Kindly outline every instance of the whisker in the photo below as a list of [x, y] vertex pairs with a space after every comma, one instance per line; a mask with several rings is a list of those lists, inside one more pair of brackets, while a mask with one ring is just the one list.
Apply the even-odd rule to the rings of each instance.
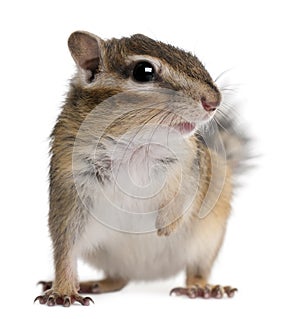
[[174, 112], [173, 115], [174, 116], [172, 116], [168, 130], [167, 141], [167, 145], [169, 145], [169, 141], [168, 143], [169, 139], [169, 136], [171, 128], [172, 126], [173, 128], [173, 123], [177, 116]]
[[220, 91], [223, 92], [227, 91], [231, 92], [235, 92], [238, 90], [236, 88], [224, 87], [220, 87]]
[[148, 144], [147, 147], [147, 155], [149, 155], [149, 150], [152, 139], [155, 133], [159, 127], [167, 118], [170, 114], [170, 112], [167, 112], [165, 116], [161, 118], [162, 119], [158, 122], [153, 131]]
[[228, 68], [230, 69], [227, 69], [219, 74], [214, 81], [215, 82], [216, 82], [227, 73], [228, 73], [228, 72], [233, 70], [233, 68]]
[[216, 122], [216, 124], [222, 128], [226, 131], [226, 127], [225, 129], [224, 125], [221, 124], [221, 123], [218, 119], [214, 117], [212, 120]]

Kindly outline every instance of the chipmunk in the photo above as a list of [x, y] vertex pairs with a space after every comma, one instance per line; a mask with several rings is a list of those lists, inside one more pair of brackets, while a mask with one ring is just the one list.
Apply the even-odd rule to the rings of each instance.
[[[237, 289], [230, 286], [212, 285], [208, 284], [209, 275], [224, 238], [227, 222], [230, 215], [234, 179], [247, 154], [246, 149], [248, 138], [234, 127], [230, 112], [223, 115], [221, 92], [197, 57], [174, 46], [157, 41], [140, 34], [118, 39], [104, 40], [88, 32], [78, 31], [71, 34], [68, 41], [69, 49], [77, 67], [77, 72], [71, 82], [68, 94], [51, 136], [50, 193], [49, 227], [54, 251], [55, 277], [53, 282], [42, 282], [44, 293], [36, 298], [41, 304], [69, 306], [76, 302], [88, 306], [93, 299], [80, 295], [116, 291], [122, 289], [130, 280], [151, 280], [173, 276], [182, 270], [186, 270], [186, 286], [172, 289], [171, 293], [190, 297], [213, 298], [232, 297]], [[105, 273], [105, 279], [79, 283], [76, 267], [78, 257]]]

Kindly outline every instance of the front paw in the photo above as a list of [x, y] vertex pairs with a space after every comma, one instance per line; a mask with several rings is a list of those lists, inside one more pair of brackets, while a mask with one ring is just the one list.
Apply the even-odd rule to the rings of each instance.
[[76, 292], [72, 293], [64, 294], [54, 290], [55, 289], [50, 289], [46, 291], [45, 290], [44, 294], [39, 296], [35, 298], [34, 302], [38, 300], [41, 304], [45, 304], [49, 306], [61, 305], [65, 307], [68, 307], [76, 302], [80, 303], [81, 305], [88, 306], [93, 300], [89, 297], [83, 297]]

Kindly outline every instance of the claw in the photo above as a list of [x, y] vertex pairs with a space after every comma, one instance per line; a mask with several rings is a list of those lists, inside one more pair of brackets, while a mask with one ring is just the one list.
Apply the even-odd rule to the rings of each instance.
[[42, 295], [38, 296], [34, 299], [34, 303], [38, 300], [40, 304], [45, 304], [46, 302], [44, 296], [40, 296]]
[[185, 294], [185, 292], [187, 288], [177, 287], [175, 288], [174, 288], [170, 291], [169, 295], [171, 296], [174, 292], [176, 295], [181, 295]]
[[197, 297], [198, 297], [198, 289], [196, 288], [190, 288], [192, 289], [187, 289], [186, 294], [189, 298], [193, 299]]
[[91, 301], [93, 303], [94, 303], [93, 299], [89, 297], [79, 297], [74, 299], [79, 302], [81, 305], [85, 306], [89, 306]]
[[229, 286], [225, 286], [224, 289], [225, 292], [229, 298], [232, 298], [238, 290], [237, 288], [233, 288]]
[[82, 300], [84, 300], [84, 305], [86, 306], [90, 305], [90, 303], [91, 301], [94, 305], [94, 303], [93, 299], [89, 297], [86, 297]]
[[69, 296], [65, 296], [63, 300], [62, 305], [65, 307], [70, 307], [71, 303], [71, 298]]
[[89, 297], [83, 297], [77, 294], [67, 295], [65, 295], [59, 294], [50, 290], [51, 291], [47, 291], [44, 295], [41, 295], [35, 298], [34, 302], [39, 301], [41, 305], [42, 304], [46, 304], [49, 306], [61, 305], [65, 307], [70, 307], [76, 301], [80, 303], [82, 305], [86, 306], [90, 305], [90, 302], [94, 303], [94, 301]]
[[218, 285], [214, 287], [213, 288], [211, 291], [211, 296], [217, 299], [221, 299], [223, 296], [224, 295], [222, 287], [219, 285]]
[[47, 304], [49, 306], [54, 306], [55, 305], [55, 301], [54, 297], [50, 296], [48, 299]]
[[211, 291], [209, 287], [207, 286], [206, 285], [203, 289], [203, 296], [201, 296], [205, 299], [209, 299], [211, 296]]

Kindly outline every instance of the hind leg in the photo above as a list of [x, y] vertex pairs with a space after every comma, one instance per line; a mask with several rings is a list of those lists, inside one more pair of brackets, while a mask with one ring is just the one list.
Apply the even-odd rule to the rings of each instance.
[[[206, 245], [202, 247], [202, 251], [198, 256], [198, 261], [194, 261], [193, 264], [188, 265], [186, 271], [186, 287], [180, 288], [175, 288], [170, 292], [178, 295], [185, 295], [191, 298], [217, 298], [219, 299], [225, 297], [223, 296], [233, 297], [237, 289], [230, 286], [212, 285], [208, 283], [208, 279], [216, 257], [220, 248], [221, 244], [223, 240], [224, 231], [215, 227], [210, 240], [208, 232], [206, 235]], [[217, 236], [220, 239], [216, 240]]]
[[86, 293], [95, 294], [111, 292], [118, 291], [125, 287], [128, 282], [127, 280], [121, 279], [116, 279], [107, 277], [107, 278], [100, 280], [96, 281], [92, 281], [80, 282], [80, 288], [79, 292], [82, 293]]
[[224, 296], [233, 297], [237, 289], [230, 286], [212, 285], [208, 283], [208, 279], [215, 260], [217, 256], [224, 238], [226, 222], [230, 206], [220, 203], [216, 205], [214, 210], [205, 218], [194, 222], [196, 229], [195, 234], [193, 238], [198, 250], [195, 250], [197, 255], [193, 261], [188, 264], [186, 272], [186, 287], [175, 288], [170, 292], [178, 295], [185, 295], [191, 298], [223, 298]]
[[[108, 277], [106, 278], [101, 280], [91, 281], [80, 282], [80, 288], [78, 292], [81, 293], [98, 294], [103, 293], [112, 292], [120, 290], [124, 287], [125, 287], [128, 282], [127, 280], [121, 279], [116, 279]], [[52, 288], [52, 281], [41, 281], [38, 283], [42, 285], [43, 292], [44, 291], [45, 291]]]
[[205, 238], [200, 238], [200, 242], [205, 241], [206, 245], [201, 247], [202, 249], [197, 258], [193, 263], [187, 266], [186, 273], [186, 287], [180, 288], [175, 288], [170, 292], [178, 295], [185, 295], [191, 298], [215, 298], [219, 299], [225, 297], [223, 296], [233, 297], [237, 289], [230, 286], [212, 285], [208, 283], [208, 279], [216, 257], [219, 251], [224, 235], [224, 229], [218, 227], [214, 227], [211, 233], [212, 234], [206, 233]]

